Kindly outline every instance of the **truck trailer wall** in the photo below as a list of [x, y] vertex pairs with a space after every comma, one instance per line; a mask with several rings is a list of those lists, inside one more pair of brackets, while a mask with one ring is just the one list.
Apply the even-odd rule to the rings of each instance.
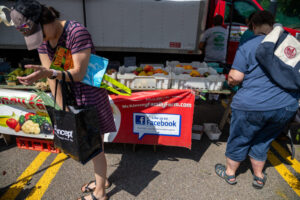
[[[191, 1], [151, 0], [89, 0], [85, 2], [86, 25], [93, 38], [94, 44], [97, 50], [122, 51], [159, 52], [179, 53], [194, 52], [197, 50], [197, 44], [199, 40], [199, 36], [205, 29], [208, 6], [208, 0]], [[61, 19], [74, 20], [84, 24], [83, 0], [40, 0], [41, 3], [55, 7], [61, 14]], [[20, 48], [25, 49], [25, 43], [21, 34], [12, 27], [6, 27], [2, 22], [0, 25], [0, 48]], [[1, 1], [1, 4], [11, 8], [13, 1]]]

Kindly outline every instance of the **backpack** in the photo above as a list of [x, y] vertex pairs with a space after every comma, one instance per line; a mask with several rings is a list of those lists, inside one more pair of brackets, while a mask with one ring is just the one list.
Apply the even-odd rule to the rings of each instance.
[[286, 90], [291, 91], [299, 91], [300, 87], [300, 42], [294, 37], [286, 31], [280, 26], [276, 26], [264, 39], [258, 47], [255, 55], [257, 60], [264, 71], [278, 86]]

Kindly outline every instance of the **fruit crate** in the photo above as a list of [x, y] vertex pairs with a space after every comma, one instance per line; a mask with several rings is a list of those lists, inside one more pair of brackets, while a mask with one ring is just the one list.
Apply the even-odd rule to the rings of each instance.
[[170, 69], [168, 68], [163, 68], [159, 66], [154, 66], [154, 69], [162, 69], [168, 72], [170, 74], [166, 75], [161, 73], [158, 74], [154, 74], [150, 76], [139, 76], [132, 73], [137, 67], [136, 66], [132, 66], [126, 67], [122, 66], [121, 68], [120, 66], [117, 76], [118, 81], [133, 90], [146, 90], [165, 89], [169, 89], [171, 84], [171, 76]]
[[53, 140], [40, 139], [32, 138], [20, 137], [16, 137], [16, 141], [18, 148], [31, 150], [48, 152], [55, 153], [60, 153], [59, 149], [57, 149], [54, 147], [54, 143]]
[[[188, 63], [182, 63], [178, 61], [167, 61], [166, 64], [166, 66], [170, 67], [172, 70], [172, 71], [177, 68], [182, 68], [183, 70], [183, 67], [188, 65], [195, 69], [204, 68], [208, 68], [208, 66], [206, 62], [192, 61], [194, 62]], [[177, 67], [180, 66], [182, 67]]]
[[185, 70], [182, 68], [175, 69], [175, 70], [172, 74], [171, 88], [174, 89], [187, 89], [208, 90], [221, 90], [223, 86], [225, 80], [225, 76], [223, 75], [219, 75], [213, 68], [209, 67], [207, 68], [200, 68], [196, 70], [201, 74], [205, 74], [203, 73], [207, 72], [211, 74], [206, 77], [191, 77], [189, 73], [190, 73], [190, 70]]

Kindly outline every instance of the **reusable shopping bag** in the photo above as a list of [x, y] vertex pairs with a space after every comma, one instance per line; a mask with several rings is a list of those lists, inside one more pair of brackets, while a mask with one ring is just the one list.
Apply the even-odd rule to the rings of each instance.
[[[63, 75], [61, 83], [62, 91], [63, 102], [63, 106], [62, 110], [55, 109], [56, 100], [57, 88], [58, 81], [56, 81], [54, 101], [54, 107], [47, 106], [48, 113], [52, 122], [53, 127], [54, 131], [54, 143], [55, 147], [59, 148], [62, 152], [68, 155], [75, 160], [83, 164], [87, 163], [91, 159], [102, 151], [102, 144], [99, 127], [99, 122], [97, 110], [92, 106], [77, 106], [73, 92], [71, 87], [74, 83], [71, 74], [67, 71], [71, 81], [71, 83], [65, 82], [65, 73], [62, 73]], [[67, 112], [66, 107], [69, 107]]]
[[276, 26], [264, 39], [258, 47], [256, 51], [256, 58], [268, 76], [278, 85], [282, 88], [291, 91], [299, 91], [300, 87], [300, 42], [294, 37], [286, 31], [280, 26]]
[[[105, 89], [116, 94], [124, 95], [129, 97], [131, 94], [131, 89], [122, 84], [121, 83], [105, 74], [108, 64], [109, 60], [100, 56], [94, 55], [96, 54], [91, 54], [90, 57], [86, 73], [82, 81], [84, 83], [91, 86], [96, 87], [100, 87]], [[69, 49], [59, 46], [56, 51], [50, 67], [52, 69], [64, 71], [74, 68], [71, 51]], [[123, 90], [125, 92], [121, 92], [115, 88]]]

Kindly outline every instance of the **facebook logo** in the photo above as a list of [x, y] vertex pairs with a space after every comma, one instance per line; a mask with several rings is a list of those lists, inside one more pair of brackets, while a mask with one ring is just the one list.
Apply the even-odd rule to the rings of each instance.
[[145, 117], [145, 116], [140, 115], [136, 115], [135, 118], [135, 123], [141, 125], [145, 125], [145, 120], [146, 122]]

